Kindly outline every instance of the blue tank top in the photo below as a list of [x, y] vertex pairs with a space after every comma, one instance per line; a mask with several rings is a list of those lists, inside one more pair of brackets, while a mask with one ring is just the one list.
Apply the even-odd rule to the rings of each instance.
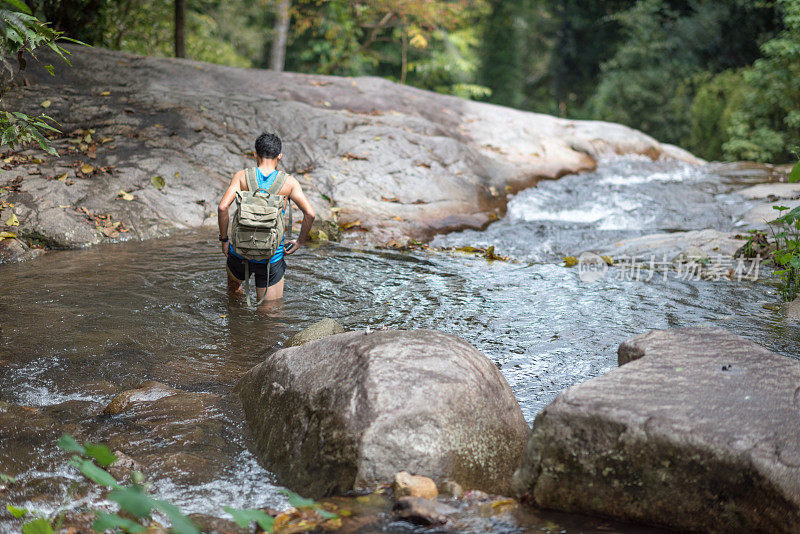
[[[273, 171], [270, 175], [265, 176], [259, 168], [255, 168], [257, 169], [256, 175], [258, 187], [267, 191], [279, 174], [277, 170]], [[270, 258], [269, 263], [272, 264], [276, 263], [284, 257], [284, 241], [283, 237], [281, 242], [278, 246], [274, 255]], [[229, 253], [240, 259], [245, 260], [242, 257], [234, 252], [232, 244], [229, 244]], [[268, 260], [249, 260], [253, 263], [258, 263], [265, 264]], [[281, 212], [285, 215], [285, 209]]]

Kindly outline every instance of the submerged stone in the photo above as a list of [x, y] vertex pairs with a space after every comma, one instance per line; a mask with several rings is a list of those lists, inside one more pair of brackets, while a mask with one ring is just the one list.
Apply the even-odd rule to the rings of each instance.
[[290, 339], [287, 345], [290, 347], [296, 346], [328, 336], [345, 332], [343, 326], [333, 319], [327, 318], [313, 324], [307, 328], [296, 334]]
[[331, 336], [299, 346], [277, 351], [247, 373], [237, 387], [261, 462], [276, 475], [279, 482], [302, 494], [316, 497], [392, 483], [395, 473], [406, 470], [438, 480], [451, 479], [468, 488], [478, 487], [496, 493], [506, 492], [512, 472], [518, 463], [530, 430], [509, 387], [493, 363], [471, 345], [451, 335], [429, 330], [402, 331], [352, 332]]
[[533, 501], [537, 506], [704, 532], [800, 532], [800, 403], [798, 399], [800, 361], [771, 353], [756, 344], [718, 328], [685, 328], [651, 331], [623, 343], [619, 349], [619, 369], [566, 390], [538, 415], [521, 465], [514, 476], [514, 492]]

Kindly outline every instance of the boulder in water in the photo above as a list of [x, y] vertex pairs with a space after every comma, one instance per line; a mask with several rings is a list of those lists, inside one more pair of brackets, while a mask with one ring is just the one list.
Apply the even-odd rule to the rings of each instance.
[[493, 363], [473, 347], [455, 336], [431, 330], [351, 332], [327, 337], [295, 347], [279, 350], [247, 373], [237, 387], [262, 464], [276, 474], [279, 482], [302, 494], [317, 497], [390, 483], [398, 471], [410, 471], [438, 480], [451, 479], [468, 488], [478, 487], [498, 494], [506, 491], [530, 430], [508, 385]]
[[522, 462], [514, 477], [514, 492], [532, 500], [537, 506], [667, 526], [681, 530], [712, 532], [800, 532], [800, 404], [798, 400], [800, 361], [772, 353], [752, 342], [717, 328], [687, 328], [651, 331], [623, 343], [619, 349], [620, 369], [565, 390], [537, 416]]

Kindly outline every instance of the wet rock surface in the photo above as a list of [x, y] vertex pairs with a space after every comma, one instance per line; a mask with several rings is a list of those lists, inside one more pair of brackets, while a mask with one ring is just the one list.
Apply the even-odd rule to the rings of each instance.
[[505, 491], [530, 431], [510, 388], [493, 363], [470, 345], [456, 337], [430, 330], [343, 333], [278, 351], [245, 374], [237, 387], [261, 462], [276, 475], [279, 482], [302, 494], [318, 497], [392, 482], [396, 472], [406, 470], [438, 480], [451, 479], [468, 488], [480, 487], [493, 492]]
[[598, 253], [618, 258], [625, 256], [629, 257], [646, 258], [655, 257], [656, 261], [673, 261], [682, 253], [689, 251], [685, 256], [712, 258], [716, 256], [732, 257], [739, 248], [744, 244], [744, 240], [737, 238], [736, 234], [707, 229], [681, 232], [660, 233], [647, 235], [623, 240], [603, 249]]
[[532, 185], [536, 180], [593, 168], [595, 157], [605, 151], [692, 158], [630, 128], [605, 122], [564, 120], [431, 93], [376, 78], [343, 78], [231, 68], [177, 59], [143, 57], [97, 49], [70, 47], [73, 68], [57, 67], [55, 77], [31, 69], [24, 74], [25, 83], [7, 94], [10, 107], [37, 114], [44, 100], [51, 101], [47, 112], [59, 122], [64, 135], [54, 142], [63, 157], [57, 159], [29, 149], [19, 157], [11, 153], [0, 188], [0, 200], [15, 204], [2, 210], [1, 219], [17, 214], [21, 238], [53, 248], [73, 248], [112, 239], [151, 238], [184, 228], [216, 224], [216, 204], [232, 173], [248, 164], [254, 137], [264, 129], [276, 131], [284, 140], [285, 169], [299, 179], [320, 219], [351, 227], [346, 234], [356, 239], [381, 244], [399, 236], [421, 238], [449, 229], [485, 225], [487, 215], [505, 206], [505, 193]]
[[395, 475], [394, 481], [392, 486], [395, 497], [418, 497], [428, 499], [435, 499], [438, 495], [438, 491], [436, 483], [431, 479], [427, 477], [416, 475], [412, 475], [406, 472], [400, 472]]
[[652, 331], [625, 342], [619, 348], [620, 369], [563, 391], [537, 418], [521, 465], [514, 477], [515, 492], [544, 507], [705, 532], [766, 531], [798, 532], [800, 523], [800, 407], [797, 386], [800, 382], [800, 361], [773, 354], [753, 343], [719, 328], [686, 328]]
[[344, 332], [343, 326], [333, 319], [327, 318], [313, 324], [290, 338], [287, 344], [289, 347], [298, 346], [308, 342]]

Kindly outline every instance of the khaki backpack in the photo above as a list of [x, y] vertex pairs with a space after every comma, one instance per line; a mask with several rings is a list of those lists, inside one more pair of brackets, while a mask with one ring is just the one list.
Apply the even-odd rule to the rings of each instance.
[[[259, 189], [256, 174], [256, 168], [247, 168], [246, 175], [247, 191], [236, 192], [237, 209], [231, 227], [231, 241], [234, 252], [246, 260], [267, 260], [267, 279], [269, 279], [270, 260], [283, 240], [286, 227], [282, 210], [287, 203], [287, 196], [278, 194], [287, 179], [286, 173], [280, 171], [268, 190]], [[248, 307], [251, 303], [249, 289], [249, 261], [245, 261], [245, 290]], [[291, 234], [291, 206], [289, 202], [289, 226], [287, 234]], [[266, 295], [255, 306], [261, 305]]]

